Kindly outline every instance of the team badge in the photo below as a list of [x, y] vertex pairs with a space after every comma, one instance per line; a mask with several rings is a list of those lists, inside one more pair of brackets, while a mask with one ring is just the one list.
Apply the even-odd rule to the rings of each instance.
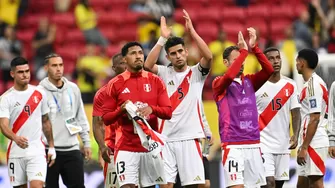
[[151, 85], [149, 84], [145, 84], [143, 85], [144, 87], [144, 91], [149, 92], [151, 91]]
[[34, 96], [33, 100], [36, 104], [37, 103], [39, 102], [39, 98], [36, 96]]

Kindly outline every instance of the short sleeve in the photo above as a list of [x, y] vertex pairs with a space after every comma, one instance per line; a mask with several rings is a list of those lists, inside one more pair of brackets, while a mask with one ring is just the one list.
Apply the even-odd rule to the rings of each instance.
[[101, 116], [103, 115], [103, 111], [102, 109], [104, 97], [105, 95], [104, 96], [104, 91], [100, 91], [99, 93], [98, 91], [94, 98], [93, 105], [93, 114], [91, 115], [96, 116]]
[[309, 104], [308, 105], [308, 110], [309, 114], [316, 113], [321, 113], [323, 97], [323, 91], [320, 85], [320, 84], [313, 82], [308, 85], [306, 95], [307, 93], [307, 99]]
[[0, 118], [8, 118], [9, 120], [10, 116], [9, 103], [7, 98], [3, 96], [1, 96], [0, 99]]
[[42, 99], [41, 103], [42, 103], [41, 105], [42, 115], [44, 115], [50, 112], [50, 109], [48, 105], [48, 100], [46, 92], [42, 91], [40, 91], [42, 95]]
[[294, 89], [293, 93], [290, 98], [290, 110], [291, 110], [295, 108], [300, 108], [301, 106], [300, 102], [299, 97], [297, 86], [295, 83], [292, 83], [293, 87], [294, 85]]
[[206, 79], [209, 72], [208, 70], [208, 72], [201, 67], [200, 63], [197, 63], [197, 64], [191, 67], [192, 72], [192, 76], [193, 76], [197, 79], [195, 80], [202, 81], [204, 82]]

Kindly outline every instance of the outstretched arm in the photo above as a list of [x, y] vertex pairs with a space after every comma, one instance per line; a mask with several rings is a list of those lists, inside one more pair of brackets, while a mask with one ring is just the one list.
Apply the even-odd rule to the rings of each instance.
[[211, 66], [212, 61], [213, 57], [212, 53], [207, 45], [204, 41], [197, 33], [194, 28], [190, 17], [186, 10], [183, 10], [184, 14], [184, 17], [186, 21], [185, 26], [186, 24], [186, 29], [190, 34], [194, 40], [198, 47], [200, 52], [202, 55], [202, 57], [200, 61], [200, 64], [202, 68], [207, 68], [208, 70]]

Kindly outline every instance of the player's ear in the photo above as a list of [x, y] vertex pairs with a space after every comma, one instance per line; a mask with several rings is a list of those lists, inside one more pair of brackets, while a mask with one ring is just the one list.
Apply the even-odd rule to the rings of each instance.
[[12, 69], [10, 72], [11, 77], [14, 78], [14, 73], [15, 69]]
[[170, 55], [166, 54], [166, 58], [170, 61], [171, 61], [169, 56]]
[[183, 48], [185, 49], [185, 55], [188, 56], [188, 49], [187, 48]]
[[229, 67], [229, 61], [227, 59], [223, 59], [223, 62], [225, 66]]

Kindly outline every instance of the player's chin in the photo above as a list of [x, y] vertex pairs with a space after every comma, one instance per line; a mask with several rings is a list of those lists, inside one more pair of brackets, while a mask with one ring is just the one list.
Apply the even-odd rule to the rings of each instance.
[[139, 64], [141, 65], [136, 65], [135, 68], [135, 70], [139, 70], [143, 69], [143, 64]]

